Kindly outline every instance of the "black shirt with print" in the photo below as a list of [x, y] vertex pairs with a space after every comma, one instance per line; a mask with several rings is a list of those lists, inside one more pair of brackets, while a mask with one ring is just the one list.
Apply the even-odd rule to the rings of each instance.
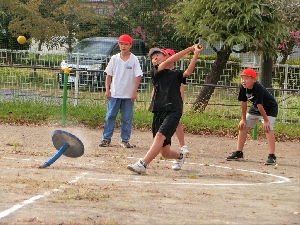
[[277, 117], [278, 111], [278, 105], [275, 99], [271, 93], [263, 86], [257, 81], [254, 84], [252, 89], [248, 89], [244, 88], [241, 84], [238, 99], [240, 101], [246, 102], [249, 101], [253, 104], [249, 109], [248, 113], [251, 114], [257, 115], [261, 115], [259, 111], [258, 112], [257, 104], [262, 104], [263, 107], [266, 112], [267, 116], [270, 116]]
[[165, 69], [157, 72], [157, 66], [152, 68], [150, 72], [152, 82], [154, 86], [154, 91], [149, 109], [149, 111], [153, 112], [158, 111], [176, 111], [183, 112], [183, 102], [181, 96], [180, 89], [181, 83], [185, 83], [186, 78], [183, 78], [183, 70], [175, 70]]

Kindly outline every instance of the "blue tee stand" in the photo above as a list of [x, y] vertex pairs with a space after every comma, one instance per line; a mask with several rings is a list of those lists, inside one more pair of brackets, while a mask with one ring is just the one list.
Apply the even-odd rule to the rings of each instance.
[[58, 152], [52, 156], [49, 160], [39, 167], [40, 168], [45, 168], [49, 166], [57, 160], [61, 155], [65, 155], [65, 156], [74, 158], [82, 156], [84, 152], [84, 146], [82, 142], [75, 136], [72, 134], [65, 131], [59, 130], [57, 130], [53, 132], [52, 137], [52, 141]]

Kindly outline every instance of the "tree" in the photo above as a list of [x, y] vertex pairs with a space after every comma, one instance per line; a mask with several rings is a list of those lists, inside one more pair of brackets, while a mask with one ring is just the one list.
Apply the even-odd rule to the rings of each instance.
[[299, 19], [300, 11], [300, 4], [299, 0], [290, 0], [288, 1], [276, 1], [272, 2], [273, 6], [273, 8], [277, 10], [282, 12], [282, 22], [286, 24], [289, 28], [290, 32], [289, 33], [289, 37], [285, 39], [284, 40], [284, 41], [278, 44], [279, 53], [282, 57], [281, 61], [278, 63], [282, 64], [286, 64], [285, 63], [288, 58], [288, 56], [292, 54], [295, 46], [299, 46], [300, 44], [300, 17]]
[[[279, 43], [278, 47], [282, 56], [281, 64], [284, 64], [287, 59], [289, 55], [293, 53], [294, 46], [298, 45], [300, 42], [300, 36], [299, 38], [300, 31], [295, 33], [294, 30], [299, 28], [299, 24], [298, 20], [300, 11], [300, 3], [295, 1], [296, 0], [281, 1], [267, 0], [266, 4], [273, 10], [281, 13], [282, 19], [280, 22], [284, 23], [290, 31], [290, 35], [288, 38], [284, 39], [283, 43]], [[272, 56], [262, 52], [261, 57], [260, 69], [260, 73], [259, 80], [262, 85], [268, 88], [272, 87], [272, 74], [273, 62], [277, 60], [278, 55]]]
[[131, 35], [135, 38], [139, 38], [144, 40], [146, 44], [150, 47], [174, 48], [176, 51], [186, 47], [190, 40], [183, 38], [174, 39], [174, 34], [175, 30], [172, 22], [165, 16], [171, 12], [171, 8], [178, 0], [155, 0], [157, 1], [149, 0], [121, 0], [114, 4], [114, 11], [109, 15], [108, 19], [110, 34], [112, 36], [118, 36], [123, 33], [127, 33]]
[[87, 1], [77, 0], [67, 0], [66, 3], [57, 8], [54, 12], [54, 15], [58, 17], [61, 22], [65, 25], [65, 36], [62, 37], [62, 43], [67, 43], [67, 52], [72, 52], [74, 41], [93, 36], [101, 35], [101, 30], [104, 25], [104, 20], [106, 16], [98, 14], [97, 9], [100, 6], [97, 4], [93, 4], [93, 6], [89, 5]]
[[[27, 50], [29, 47], [29, 43], [22, 44], [22, 45], [17, 42], [17, 40], [18, 34], [10, 31], [9, 29], [9, 25], [11, 21], [16, 17], [8, 11], [12, 6], [12, 2], [9, 0], [3, 0], [1, 1], [0, 2], [0, 49], [21, 50]], [[1, 51], [0, 56], [8, 63], [14, 64], [17, 60], [16, 55], [11, 51], [4, 51], [6, 52]], [[26, 33], [22, 35], [24, 35], [28, 38], [30, 34]]]
[[[207, 0], [193, 0], [180, 2], [174, 8], [171, 16], [175, 21], [176, 31], [176, 35], [184, 35], [195, 39], [199, 37], [207, 42], [213, 49], [217, 53], [217, 57], [205, 81], [206, 84], [216, 84], [220, 80], [220, 76], [227, 62], [229, 57], [232, 52], [264, 52], [269, 57], [276, 55], [276, 43], [286, 37], [288, 33], [287, 27], [283, 23], [279, 23], [282, 17], [281, 13], [273, 10], [261, 0], [247, 1], [249, 0], [241, 0], [237, 1], [231, 0], [219, 0], [215, 1]], [[193, 109], [199, 111], [204, 111], [214, 90], [214, 86], [204, 86], [197, 97], [196, 101], [193, 105]], [[221, 43], [221, 47], [217, 48], [214, 43]]]
[[[45, 43], [50, 43], [54, 36], [55, 37], [61, 36], [65, 34], [65, 26], [57, 20], [53, 14], [54, 9], [65, 2], [59, 0], [55, 0], [51, 1], [47, 0], [33, 0], [23, 1], [13, 0], [12, 4], [8, 11], [9, 12], [16, 17], [11, 21], [10, 20], [9, 29], [10, 31], [17, 34], [30, 34], [30, 37], [36, 40], [38, 44], [38, 50], [41, 51], [42, 45]], [[54, 43], [54, 45], [59, 45], [59, 43]]]
[[[0, 48], [3, 49], [10, 49], [15, 50], [24, 49], [28, 49], [29, 45], [27, 43], [23, 45], [19, 45], [17, 42], [17, 34], [12, 33], [8, 28], [10, 21], [14, 19], [14, 15], [9, 13], [8, 9], [12, 7], [12, 2], [9, 0], [4, 0], [0, 1]], [[28, 34], [24, 34], [22, 35], [28, 36]]]
[[[282, 56], [282, 58], [279, 64], [285, 64], [285, 63], [288, 58], [288, 56], [292, 54], [293, 52], [294, 47], [299, 46], [300, 44], [300, 29], [296, 31], [290, 31], [290, 37], [283, 42], [278, 44], [278, 47]], [[299, 22], [300, 24], [300, 19]]]
[[101, 21], [102, 17], [97, 13], [95, 8], [81, 0], [3, 0], [11, 2], [8, 12], [15, 17], [10, 22], [8, 27], [11, 32], [17, 34], [27, 34], [38, 43], [38, 51], [41, 51], [42, 45], [46, 45], [48, 49], [52, 49], [55, 47], [59, 47], [66, 43], [68, 44], [67, 51], [71, 53], [73, 44], [79, 39], [97, 34], [101, 26]]

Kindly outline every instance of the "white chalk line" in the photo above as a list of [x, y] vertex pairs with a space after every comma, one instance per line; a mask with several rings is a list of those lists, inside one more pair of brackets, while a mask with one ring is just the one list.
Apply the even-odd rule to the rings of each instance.
[[[57, 189], [54, 189], [50, 191], [45, 192], [44, 194], [35, 196], [27, 200], [26, 200], [19, 204], [15, 205], [12, 207], [4, 211], [0, 212], [0, 219], [1, 219], [20, 209], [25, 206], [31, 204], [40, 199], [44, 197], [48, 196], [52, 193], [58, 192], [63, 190], [66, 187], [62, 185]], [[76, 177], [72, 180], [67, 183], [71, 184], [76, 183], [77, 181], [81, 179], [86, 175], [89, 174], [86, 172], [84, 173], [80, 174], [82, 175]]]
[[[253, 173], [265, 176], [269, 176], [280, 179], [279, 180], [279, 181], [268, 182], [264, 182], [247, 184], [236, 184], [216, 183], [212, 184], [198, 183], [185, 183], [165, 182], [161, 182], [141, 181], [131, 181], [120, 179], [103, 179], [99, 178], [98, 180], [106, 181], [121, 182], [130, 182], [139, 183], [150, 184], [148, 183], [157, 184], [166, 184], [175, 185], [173, 184], [182, 185], [203, 186], [251, 186], [255, 185], [274, 184], [279, 184], [286, 183], [290, 182], [290, 179], [282, 176], [280, 176], [273, 174], [260, 172], [252, 170], [238, 169], [233, 168], [225, 166], [212, 165], [195, 163], [190, 163], [184, 162], [184, 164], [192, 165], [196, 165], [213, 167], [223, 169], [234, 170], [238, 171], [243, 172]], [[32, 159], [26, 159], [14, 158], [2, 157], [4, 158], [14, 160], [18, 159], [21, 160], [25, 161], [29, 161]], [[94, 164], [76, 164], [78, 165], [82, 165], [96, 167], [96, 165]], [[162, 162], [167, 162], [172, 163], [172, 161], [160, 160]], [[132, 157], [127, 157], [125, 158], [132, 159], [136, 159], [138, 158]], [[99, 162], [103, 163], [106, 161], [101, 161]], [[96, 178], [89, 178], [92, 179], [98, 179]], [[36, 160], [34, 161], [38, 161], [40, 160]]]
[[[170, 184], [183, 185], [202, 186], [251, 186], [256, 185], [275, 184], [279, 184], [286, 183], [290, 182], [290, 179], [282, 176], [280, 176], [273, 174], [260, 172], [252, 170], [238, 169], [233, 168], [225, 166], [221, 166], [204, 164], [194, 163], [190, 163], [184, 162], [184, 164], [192, 165], [196, 165], [212, 167], [223, 169], [234, 170], [244, 172], [253, 173], [265, 176], [269, 176], [274, 177], [280, 179], [279, 181], [268, 182], [264, 182], [247, 184], [232, 184], [216, 183], [212, 184], [198, 183], [188, 183], [162, 182], [158, 182], [138, 181], [133, 181], [123, 180], [127, 182], [141, 183], [145, 183], [150, 184], [148, 183], [157, 184]], [[101, 180], [109, 181], [109, 179], [98, 179]], [[126, 157], [130, 159], [136, 159], [133, 157]], [[165, 162], [167, 160], [160, 160], [161, 162]], [[116, 182], [118, 181], [123, 182], [123, 181], [117, 179]], [[172, 161], [168, 161], [166, 162], [171, 162], [172, 164]]]
[[[268, 173], [264, 173], [252, 170], [238, 169], [223, 166], [211, 165], [193, 163], [189, 163], [185, 162], [185, 164], [194, 165], [206, 166], [218, 168], [223, 169], [227, 169], [239, 171], [244, 172], [253, 173], [265, 176], [269, 176], [274, 177], [280, 179], [279, 181], [268, 182], [264, 183], [238, 184], [214, 183], [210, 184], [206, 183], [174, 182], [162, 182], [158, 181], [154, 182], [149, 181], [129, 180], [122, 179], [90, 178], [85, 178], [91, 180], [105, 181], [114, 182], [126, 182], [144, 184], [155, 184], [174, 185], [197, 186], [253, 186], [257, 185], [276, 184], [280, 184], [290, 182], [290, 179], [285, 177], [272, 174]], [[57, 189], [55, 189], [46, 192], [42, 195], [38, 195], [33, 197], [4, 211], [0, 212], [0, 219], [5, 217], [27, 205], [33, 203], [37, 200], [47, 196], [51, 194], [62, 190], [66, 187], [61, 186]], [[67, 183], [71, 184], [76, 183], [80, 179], [81, 179], [89, 173], [81, 173], [81, 176], [76, 177], [71, 181]], [[13, 160], [18, 160], [29, 161], [32, 159], [26, 159], [14, 158], [4, 157], [2, 158]], [[133, 157], [126, 157], [131, 159], [135, 157]], [[39, 161], [38, 159], [33, 161]], [[140, 179], [135, 177], [134, 179]], [[160, 161], [165, 161], [164, 159]], [[90, 165], [97, 166], [92, 164]], [[166, 161], [169, 162], [171, 161]]]
[[[290, 179], [282, 176], [274, 175], [275, 174], [266, 173], [250, 170], [240, 169], [236, 169], [228, 167], [219, 166], [213, 165], [190, 163], [185, 162], [184, 164], [195, 165], [214, 167], [222, 169], [234, 170], [243, 172], [254, 173], [259, 175], [268, 176], [269, 176], [280, 179], [277, 181], [268, 182], [252, 183], [239, 183], [241, 184], [235, 183], [200, 183], [180, 182], [176, 182], [154, 181], [142, 181], [137, 177], [133, 178], [136, 180], [121, 179], [99, 178], [90, 178], [86, 177], [85, 179], [102, 181], [115, 182], [137, 183], [142, 184], [151, 184], [170, 185], [174, 185], [195, 186], [251, 186], [260, 185], [277, 184], [281, 184], [290, 182]], [[166, 160], [162, 160], [160, 161], [164, 161]]]

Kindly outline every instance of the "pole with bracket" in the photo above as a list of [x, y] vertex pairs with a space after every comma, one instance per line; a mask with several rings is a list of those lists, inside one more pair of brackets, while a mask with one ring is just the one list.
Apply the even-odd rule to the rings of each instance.
[[252, 138], [253, 140], [257, 140], [257, 124], [256, 124], [252, 131]]
[[72, 68], [62, 68], [62, 70], [64, 73], [64, 81], [63, 92], [63, 96], [62, 113], [62, 125], [64, 126], [66, 122], [66, 110], [67, 96], [67, 92], [68, 76], [69, 74], [72, 70]]

